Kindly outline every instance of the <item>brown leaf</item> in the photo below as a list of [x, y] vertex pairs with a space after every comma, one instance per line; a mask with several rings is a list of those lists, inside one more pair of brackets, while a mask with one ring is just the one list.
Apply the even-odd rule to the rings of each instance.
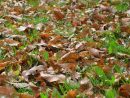
[[18, 29], [18, 31], [22, 32], [28, 30], [29, 29], [33, 29], [34, 28], [32, 24], [27, 24], [23, 26], [20, 26]]
[[64, 72], [73, 72], [77, 69], [76, 68], [77, 63], [60, 63], [62, 64], [57, 64], [61, 67], [62, 67]]
[[83, 58], [85, 57], [89, 57], [90, 55], [88, 51], [83, 51], [79, 53], [79, 56]]
[[48, 82], [58, 82], [63, 83], [66, 77], [62, 74], [55, 74], [57, 75], [53, 74], [49, 74], [42, 72], [40, 74], [42, 78], [46, 79]]
[[7, 65], [7, 62], [0, 62], [0, 70], [4, 69]]
[[73, 21], [72, 24], [75, 28], [76, 27], [79, 25], [79, 22], [77, 21]]
[[122, 85], [119, 89], [119, 94], [127, 98], [130, 98], [130, 84], [126, 84]]
[[101, 51], [97, 49], [93, 48], [89, 48], [89, 52], [91, 56], [92, 55], [96, 57], [99, 57], [100, 55], [100, 53]]
[[105, 73], [109, 73], [111, 70], [110, 66], [106, 65], [103, 67], [103, 70]]
[[7, 80], [7, 76], [3, 75], [0, 75], [0, 86], [4, 85], [8, 79]]
[[88, 78], [85, 77], [85, 78], [80, 81], [80, 91], [85, 93], [85, 94], [89, 96], [93, 94], [93, 90], [92, 92], [93, 87], [91, 83]]
[[86, 36], [86, 34], [87, 36], [90, 32], [88, 28], [86, 28], [76, 36], [78, 37], [76, 38], [85, 38]]
[[122, 32], [128, 32], [126, 33], [130, 34], [130, 27], [128, 26], [122, 26], [121, 29]]
[[45, 38], [50, 38], [51, 34], [49, 33], [42, 33], [41, 32], [40, 37], [44, 39]]
[[72, 51], [73, 52], [69, 52], [61, 57], [62, 62], [71, 62], [69, 63], [73, 62], [77, 62], [75, 61], [79, 59], [79, 56], [76, 52]]
[[11, 97], [15, 92], [15, 90], [11, 87], [0, 86], [0, 94]]
[[62, 13], [60, 9], [56, 9], [55, 7], [54, 12], [54, 16], [56, 19], [57, 20], [62, 20], [64, 17], [63, 11]]
[[21, 93], [20, 95], [19, 93], [19, 98], [35, 98], [33, 96], [26, 93]]
[[30, 75], [35, 75], [36, 73], [41, 71], [44, 70], [44, 66], [42, 65], [38, 65], [40, 66], [35, 66], [30, 69], [31, 70], [26, 70], [22, 72], [22, 74], [26, 81], [28, 81], [29, 74]]
[[66, 94], [68, 95], [64, 98], [76, 98], [77, 92], [76, 90], [71, 90]]

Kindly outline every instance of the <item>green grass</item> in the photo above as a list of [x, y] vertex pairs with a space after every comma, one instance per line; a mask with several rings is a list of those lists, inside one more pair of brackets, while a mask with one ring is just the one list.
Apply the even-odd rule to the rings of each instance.
[[115, 32], [108, 31], [104, 32], [105, 40], [103, 44], [105, 48], [106, 46], [107, 49], [109, 54], [113, 54], [116, 55], [118, 53], [124, 53], [130, 55], [130, 48], [126, 48], [125, 46], [119, 44], [118, 41], [119, 37], [120, 38], [119, 34], [120, 36], [120, 29], [118, 29], [118, 26], [115, 31]]
[[35, 17], [33, 20], [34, 25], [35, 24], [42, 23], [47, 23], [49, 20], [49, 18], [47, 17]]
[[4, 52], [5, 51], [0, 48], [0, 60], [4, 59], [5, 57]]
[[20, 88], [16, 90], [18, 91], [16, 92], [21, 93], [27, 93], [33, 95], [33, 91], [30, 89], [24, 88]]
[[115, 6], [117, 11], [119, 12], [123, 12], [127, 10], [128, 10], [129, 6], [129, 3], [125, 2], [121, 2], [121, 3]]
[[44, 53], [43, 51], [43, 57], [47, 62], [49, 59], [49, 54], [46, 50]]
[[[112, 86], [115, 82], [115, 77], [114, 76], [110, 74], [110, 75], [105, 74], [103, 70], [99, 67], [98, 66], [94, 66], [92, 69], [92, 71], [96, 73], [96, 77], [94, 76], [95, 77], [90, 76], [89, 78], [93, 85], [96, 86], [100, 86], [98, 85], [103, 86]], [[106, 66], [107, 66], [107, 65], [106, 64]]]
[[27, 0], [27, 3], [32, 6], [34, 6], [34, 7], [39, 5], [40, 1], [41, 0]]
[[[65, 81], [64, 84], [60, 85], [59, 86], [56, 90], [56, 88], [53, 88], [52, 93], [52, 98], [65, 98], [66, 95], [68, 91], [73, 90], [75, 90], [79, 88], [81, 86], [77, 83], [73, 83], [73, 84], [69, 82]], [[44, 93], [41, 93], [40, 96], [42, 98], [48, 98], [49, 94], [49, 93], [51, 90], [50, 89], [48, 90]], [[78, 94], [76, 98], [84, 98], [88, 98], [86, 97], [85, 96], [84, 94]], [[83, 97], [83, 96], [84, 96], [84, 97]]]
[[43, 98], [48, 98], [48, 95], [43, 93], [40, 93], [40, 97]]
[[116, 98], [116, 91], [113, 89], [109, 89], [107, 90], [106, 90], [105, 94], [105, 98]]

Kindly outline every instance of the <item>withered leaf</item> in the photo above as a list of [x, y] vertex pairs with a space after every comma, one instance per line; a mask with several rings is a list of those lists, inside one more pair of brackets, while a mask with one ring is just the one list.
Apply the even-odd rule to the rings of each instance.
[[20, 98], [35, 98], [33, 96], [26, 93], [22, 93], [18, 95], [19, 97]]
[[11, 97], [15, 92], [15, 90], [11, 87], [0, 86], [0, 94]]
[[77, 94], [77, 91], [75, 90], [71, 90], [66, 94], [68, 95], [64, 98], [76, 98]]
[[63, 83], [64, 82], [66, 77], [64, 76], [66, 75], [60, 74], [49, 74], [42, 72], [41, 71], [40, 76], [45, 79], [49, 82], [56, 82]]
[[18, 31], [22, 32], [28, 29], [33, 29], [34, 28], [32, 24], [28, 24], [24, 26], [20, 26], [18, 29]]
[[61, 57], [62, 62], [71, 62], [69, 63], [74, 62], [76, 62], [77, 59], [78, 61], [79, 57], [78, 53], [77, 53], [73, 51], [71, 52], [69, 52]]
[[44, 66], [42, 65], [38, 65], [40, 66], [35, 66], [30, 69], [31, 70], [26, 70], [22, 72], [22, 74], [26, 81], [28, 81], [29, 74], [30, 75], [35, 75], [36, 73], [41, 71], [44, 70]]
[[125, 85], [121, 85], [121, 87], [119, 89], [119, 94], [127, 98], [129, 98], [130, 96], [130, 84], [123, 84]]
[[57, 20], [61, 20], [65, 17], [64, 16], [63, 12], [59, 9], [55, 8], [54, 11], [54, 16], [56, 19]]

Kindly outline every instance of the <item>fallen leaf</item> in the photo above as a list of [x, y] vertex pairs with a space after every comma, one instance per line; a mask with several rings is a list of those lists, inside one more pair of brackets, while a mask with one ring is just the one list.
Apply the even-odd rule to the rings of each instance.
[[64, 98], [76, 98], [77, 92], [76, 90], [71, 90], [67, 92], [67, 96]]
[[92, 55], [96, 57], [99, 57], [100, 55], [100, 53], [101, 51], [97, 49], [93, 48], [88, 48], [90, 55]]
[[22, 74], [26, 81], [28, 81], [29, 75], [35, 75], [36, 73], [41, 71], [44, 70], [44, 66], [42, 65], [38, 65], [40, 66], [35, 66], [28, 70], [24, 70], [22, 73]]
[[12, 97], [15, 92], [14, 88], [10, 87], [0, 86], [0, 94], [7, 96], [11, 98], [11, 95]]
[[19, 97], [20, 98], [35, 98], [31, 95], [26, 93], [22, 93], [18, 95]]
[[20, 26], [18, 29], [18, 31], [22, 32], [29, 29], [33, 29], [34, 28], [32, 24], [26, 24], [28, 25]]
[[73, 62], [77, 62], [75, 61], [79, 59], [79, 55], [75, 52], [71, 51], [73, 52], [69, 52], [62, 56], [61, 58], [62, 62], [71, 62], [69, 63]]
[[53, 74], [49, 74], [42, 72], [41, 71], [40, 76], [45, 79], [49, 82], [56, 82], [63, 83], [64, 82], [66, 77], [64, 76], [66, 75], [60, 74], [55, 74], [57, 75]]
[[1, 62], [0, 65], [0, 70], [4, 69], [7, 65], [9, 63], [5, 62]]
[[129, 98], [130, 96], [130, 84], [123, 84], [125, 85], [121, 85], [121, 87], [119, 89], [119, 94], [123, 96], [124, 97]]
[[36, 30], [42, 30], [43, 26], [43, 23], [40, 23], [36, 25]]
[[59, 9], [56, 9], [55, 7], [54, 12], [54, 16], [56, 19], [57, 20], [61, 20], [65, 17], [64, 16], [63, 12]]

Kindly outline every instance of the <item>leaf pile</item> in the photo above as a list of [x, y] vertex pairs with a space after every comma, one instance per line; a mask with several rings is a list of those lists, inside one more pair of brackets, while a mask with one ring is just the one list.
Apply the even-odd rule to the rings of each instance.
[[37, 98], [95, 98], [130, 98], [130, 72], [130, 19], [130, 2], [126, 0], [2, 0], [0, 3], [0, 96], [12, 97], [27, 98], [33, 98], [34, 95]]

